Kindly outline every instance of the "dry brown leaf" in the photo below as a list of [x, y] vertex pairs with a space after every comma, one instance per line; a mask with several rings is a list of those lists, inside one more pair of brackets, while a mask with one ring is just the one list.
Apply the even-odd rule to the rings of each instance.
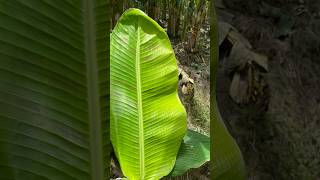
[[251, 49], [252, 49], [252, 46], [248, 40], [244, 37], [234, 28], [232, 28], [232, 31], [230, 31], [227, 37], [232, 44], [238, 43], [242, 43], [246, 48]]
[[247, 63], [250, 58], [251, 54], [251, 51], [247, 48], [246, 48], [244, 44], [240, 42], [236, 42], [233, 46], [228, 60], [228, 69], [232, 71], [236, 70], [238, 71], [243, 70]]
[[267, 72], [268, 72], [268, 60], [267, 56], [253, 52], [252, 53], [252, 59], [255, 63], [261, 67]]
[[247, 103], [249, 98], [248, 95], [247, 91], [248, 87], [248, 82], [244, 80], [241, 79], [240, 74], [236, 72], [233, 77], [230, 87], [229, 93], [231, 97], [236, 103], [240, 104]]
[[221, 22], [218, 23], [219, 37], [219, 47], [225, 39], [229, 33], [232, 27], [229, 23]]

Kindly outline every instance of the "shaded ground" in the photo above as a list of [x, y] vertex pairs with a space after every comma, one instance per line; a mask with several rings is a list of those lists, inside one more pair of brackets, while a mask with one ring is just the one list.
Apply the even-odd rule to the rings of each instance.
[[234, 18], [229, 22], [245, 37], [249, 40], [255, 51], [267, 55], [269, 59], [269, 72], [264, 75], [268, 85], [270, 95], [268, 108], [266, 112], [257, 113], [251, 105], [240, 106], [233, 102], [228, 93], [231, 81], [227, 73], [223, 62], [220, 62], [218, 70], [218, 87], [217, 91], [219, 107], [223, 117], [232, 134], [236, 139], [244, 155], [247, 167], [248, 179], [320, 179], [320, 93], [320, 18], [320, 1], [305, 0], [289, 1], [264, 1], [270, 4], [257, 1], [224, 0], [226, 11], [234, 15]]

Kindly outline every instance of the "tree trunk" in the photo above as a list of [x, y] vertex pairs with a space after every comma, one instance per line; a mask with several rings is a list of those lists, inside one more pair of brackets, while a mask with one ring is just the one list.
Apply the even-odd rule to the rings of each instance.
[[192, 52], [198, 52], [199, 50], [200, 45], [199, 44], [199, 40], [200, 30], [205, 20], [206, 16], [206, 1], [204, 0], [200, 0], [200, 1], [196, 9], [196, 11], [194, 14], [194, 16], [191, 24], [191, 31], [189, 34], [189, 51]]
[[178, 36], [180, 21], [180, 12], [181, 8], [177, 1], [175, 0], [170, 0], [169, 3], [169, 12], [168, 29], [168, 33], [169, 37], [170, 37], [174, 38]]

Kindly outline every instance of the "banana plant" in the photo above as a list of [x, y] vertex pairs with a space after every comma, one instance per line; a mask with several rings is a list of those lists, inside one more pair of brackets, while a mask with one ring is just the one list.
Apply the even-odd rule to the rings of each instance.
[[140, 10], [136, 9], [129, 9], [121, 16], [114, 29], [111, 35], [110, 52], [110, 73], [111, 141], [117, 158], [119, 162], [124, 175], [131, 180], [152, 179], [159, 179], [171, 173], [172, 176], [180, 175], [191, 168], [196, 168], [200, 166], [205, 162], [209, 160], [209, 137], [191, 132], [186, 133], [187, 128], [186, 119], [186, 112], [182, 104], [179, 99], [177, 91], [178, 85], [178, 71], [177, 62], [174, 53], [167, 35], [163, 29], [152, 19]]
[[206, 0], [192, 0], [189, 7], [190, 10], [193, 10], [192, 15], [191, 21], [187, 19], [186, 19], [189, 23], [190, 21], [190, 33], [188, 39], [189, 48], [187, 49], [191, 52], [198, 52], [198, 51], [200, 47], [199, 38], [200, 34], [200, 30], [204, 23], [206, 18], [207, 11], [207, 7], [208, 1]]
[[168, 34], [169, 36], [174, 38], [178, 37], [179, 33], [178, 35], [179, 32], [181, 13], [183, 6], [183, 0], [168, 0], [168, 12], [169, 16], [168, 23]]
[[214, 1], [211, 1], [210, 12], [210, 44], [211, 48], [210, 57], [210, 71], [211, 75], [210, 82], [211, 86], [210, 99], [211, 111], [210, 116], [211, 144], [211, 179], [216, 180], [245, 180], [245, 166], [243, 158], [240, 150], [236, 142], [230, 134], [227, 129], [220, 114], [216, 100], [216, 75], [218, 64], [219, 51], [218, 38], [218, 23], [214, 3]]
[[79, 0], [75, 1], [65, 0], [12, 0], [8, 1], [2, 0], [0, 4], [0, 154], [0, 179], [29, 180], [104, 180], [109, 178], [109, 153], [110, 145], [109, 141], [108, 98], [109, 85], [108, 80], [108, 64], [107, 59], [109, 52], [108, 47], [110, 27], [109, 12], [110, 4], [105, 0]]

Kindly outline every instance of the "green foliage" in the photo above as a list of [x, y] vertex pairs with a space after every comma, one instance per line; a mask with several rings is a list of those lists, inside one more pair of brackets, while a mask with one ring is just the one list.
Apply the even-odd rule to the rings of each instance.
[[163, 29], [154, 21], [138, 9], [130, 9], [121, 16], [111, 35], [110, 73], [111, 95], [111, 141], [122, 170], [125, 176], [132, 180], [149, 179], [158, 179], [169, 174], [175, 163], [176, 157], [183, 137], [186, 131], [186, 113], [184, 108], [180, 101], [177, 93], [178, 77], [178, 68], [174, 53], [169, 40]]
[[188, 130], [185, 137], [184, 138], [177, 157], [176, 164], [173, 170], [170, 174], [170, 176], [177, 176], [182, 175], [186, 172], [192, 168], [198, 168], [204, 164], [204, 162], [206, 162], [210, 160], [210, 138], [207, 136], [201, 134], [194, 131]]
[[53, 179], [60, 180], [82, 179], [87, 180], [101, 180], [109, 178], [109, 139], [107, 110], [108, 83], [106, 55], [110, 52], [107, 48], [109, 27], [108, 12], [109, 4], [105, 1], [99, 0], [93, 1], [89, 0], [67, 1], [11, 0], [9, 1], [0, 1], [0, 115], [0, 179], [33, 180]]
[[211, 6], [210, 29], [211, 31], [210, 36], [211, 56], [210, 65], [211, 63], [210, 71], [213, 75], [210, 80], [211, 86], [211, 91], [210, 95], [211, 107], [210, 126], [211, 132], [210, 134], [212, 138], [211, 145], [211, 155], [212, 159], [211, 174], [211, 179], [216, 180], [245, 180], [245, 167], [243, 158], [240, 150], [236, 142], [233, 138], [229, 133], [224, 123], [217, 106], [216, 97], [216, 79], [215, 75], [217, 70], [218, 64], [219, 49], [218, 42], [218, 24], [214, 6], [213, 0]]
[[209, 160], [209, 139], [208, 137], [192, 131], [188, 131], [180, 147], [181, 141], [186, 131], [186, 112], [179, 99], [177, 94], [178, 72], [177, 63], [169, 40], [163, 29], [153, 20], [141, 11], [137, 9], [130, 9], [121, 16], [111, 36], [111, 65], [110, 69], [111, 93], [111, 140], [118, 160], [124, 175], [130, 179], [159, 179], [169, 174], [175, 176], [180, 175], [192, 168], [198, 168]]

